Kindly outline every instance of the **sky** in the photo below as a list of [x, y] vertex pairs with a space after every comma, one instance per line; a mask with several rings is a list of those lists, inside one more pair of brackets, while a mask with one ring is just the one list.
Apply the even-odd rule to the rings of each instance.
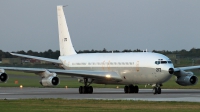
[[69, 30], [73, 45], [76, 50], [89, 50], [93, 49], [98, 50], [105, 48], [109, 50], [139, 49], [144, 50], [148, 49], [148, 51], [157, 50], [167, 50], [171, 51], [184, 49], [189, 50], [192, 48], [200, 48], [200, 0], [0, 0], [0, 49], [8, 52], [24, 50], [25, 51], [31, 50], [41, 52], [51, 49], [54, 51], [59, 50], [57, 18], [56, 5], [68, 5], [64, 10]]

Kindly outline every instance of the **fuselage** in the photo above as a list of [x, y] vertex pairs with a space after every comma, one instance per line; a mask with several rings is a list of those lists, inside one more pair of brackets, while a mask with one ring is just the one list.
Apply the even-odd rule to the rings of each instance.
[[101, 71], [112, 71], [117, 73], [121, 76], [122, 80], [121, 82], [115, 83], [117, 82], [104, 81], [100, 81], [96, 80], [95, 83], [108, 84], [161, 84], [165, 82], [171, 78], [172, 74], [169, 73], [169, 69], [174, 67], [170, 59], [162, 54], [146, 52], [140, 52], [136, 53], [96, 53], [82, 54], [78, 54], [66, 56], [60, 56], [59, 58], [63, 63], [63, 68], [69, 70], [80, 70]]

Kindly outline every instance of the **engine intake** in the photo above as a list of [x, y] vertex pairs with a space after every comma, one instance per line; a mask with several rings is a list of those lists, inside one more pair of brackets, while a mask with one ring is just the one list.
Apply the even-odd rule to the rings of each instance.
[[170, 74], [173, 74], [174, 73], [174, 69], [172, 68], [170, 68], [169, 71]]
[[5, 73], [0, 73], [0, 82], [6, 82], [8, 79], [8, 75]]

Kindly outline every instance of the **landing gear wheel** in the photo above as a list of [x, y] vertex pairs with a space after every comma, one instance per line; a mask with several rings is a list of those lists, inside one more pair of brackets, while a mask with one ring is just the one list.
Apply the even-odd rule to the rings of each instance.
[[84, 86], [80, 86], [79, 89], [79, 93], [81, 94], [85, 94], [89, 93], [92, 94], [93, 92], [93, 87], [89, 85], [94, 81], [92, 78], [92, 81], [88, 82], [88, 78], [84, 78]]
[[125, 86], [124, 89], [124, 93], [138, 93], [139, 91], [139, 87], [138, 86], [128, 85], [130, 86]]
[[157, 94], [161, 94], [161, 88], [159, 86], [157, 89]]
[[128, 91], [129, 87], [127, 86], [125, 86], [124, 89], [124, 93], [128, 93]]
[[153, 93], [156, 94], [158, 93], [158, 91], [157, 87], [154, 87], [153, 89]]
[[83, 86], [80, 86], [79, 89], [79, 93], [82, 94], [83, 92]]
[[87, 86], [84, 86], [82, 90], [82, 91], [84, 94], [87, 93]]
[[159, 87], [154, 87], [153, 89], [153, 93], [156, 94], [161, 94], [161, 88]]
[[138, 93], [139, 91], [139, 87], [137, 86], [135, 86], [135, 93]]
[[93, 93], [93, 88], [94, 87], [90, 86], [88, 88], [88, 93], [92, 93], [91, 94]]
[[134, 91], [134, 86], [133, 85], [129, 85], [128, 89], [128, 93], [133, 93]]

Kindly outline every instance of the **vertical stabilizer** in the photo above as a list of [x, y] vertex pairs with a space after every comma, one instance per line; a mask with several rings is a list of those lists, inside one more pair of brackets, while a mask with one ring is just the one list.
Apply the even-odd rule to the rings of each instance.
[[60, 56], [65, 56], [70, 55], [77, 54], [74, 49], [72, 44], [68, 29], [64, 13], [63, 8], [63, 6], [57, 6], [57, 10], [58, 24], [59, 39], [60, 49]]

